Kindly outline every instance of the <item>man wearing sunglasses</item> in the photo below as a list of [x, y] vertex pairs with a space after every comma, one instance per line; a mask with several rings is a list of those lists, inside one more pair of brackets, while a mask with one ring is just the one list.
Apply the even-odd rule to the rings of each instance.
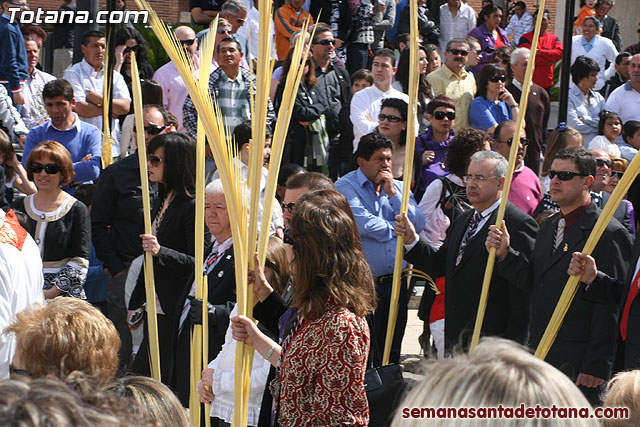
[[[589, 150], [596, 160], [596, 174], [594, 182], [591, 189], [591, 197], [600, 209], [604, 208], [612, 195], [604, 190], [609, 182], [612, 170], [612, 164], [610, 155], [607, 151], [597, 148]], [[633, 236], [635, 234], [631, 226], [631, 221], [624, 203], [620, 203], [615, 210], [613, 217], [619, 221]]]
[[[524, 164], [524, 160], [530, 143], [526, 137], [524, 129], [521, 129], [520, 140], [512, 182], [508, 198], [517, 207], [527, 214], [532, 215], [537, 207], [542, 197], [542, 193], [539, 179], [536, 173]], [[502, 121], [496, 128], [492, 144], [492, 148], [503, 156], [508, 160], [510, 153], [512, 142], [515, 138], [515, 129], [516, 123], [513, 121]]]
[[465, 39], [459, 38], [454, 38], [447, 43], [445, 53], [445, 64], [437, 70], [432, 72], [427, 75], [427, 79], [432, 86], [435, 96], [444, 95], [453, 100], [456, 108], [456, 121], [453, 128], [456, 133], [470, 126], [468, 114], [470, 106], [476, 92], [476, 81], [472, 74], [466, 71], [465, 67], [470, 49], [469, 44]]
[[[560, 212], [543, 222], [537, 235], [532, 257], [525, 257], [511, 246], [509, 232], [505, 226], [500, 231], [492, 225], [486, 243], [487, 247], [497, 247], [495, 273], [508, 278], [512, 286], [532, 292], [532, 298], [529, 347], [534, 350], [541, 340], [569, 277], [568, 271], [573, 253], [582, 250], [601, 212], [591, 197], [590, 190], [596, 175], [596, 162], [592, 154], [582, 148], [567, 148], [558, 152], [549, 170], [551, 199], [560, 206]], [[587, 286], [579, 285], [577, 293], [570, 306], [556, 338], [545, 360], [565, 373], [581, 390], [593, 405], [599, 401], [600, 387], [611, 376], [617, 333], [617, 301], [590, 299]], [[631, 252], [632, 244], [630, 235], [617, 220], [611, 219], [592, 254], [602, 272], [595, 280], [604, 280], [604, 276], [624, 280], [627, 269], [627, 257]]]
[[22, 33], [17, 19], [16, 22], [10, 22], [10, 15], [9, 8], [28, 10], [27, 0], [1, 1], [3, 13], [0, 19], [0, 84], [4, 85], [8, 93], [12, 95], [13, 102], [19, 113], [22, 106], [25, 102], [22, 86], [27, 77], [27, 56]]
[[[155, 72], [153, 79], [159, 83], [162, 88], [164, 108], [175, 116], [179, 124], [178, 131], [185, 131], [182, 124], [183, 110], [184, 102], [188, 94], [185, 84], [172, 61], [170, 61]], [[198, 40], [194, 31], [190, 26], [180, 26], [175, 29], [174, 33], [188, 57], [190, 57], [194, 68], [193, 72], [196, 76], [199, 68]]]
[[[540, 153], [541, 153], [550, 113], [550, 98], [548, 93], [540, 86], [532, 82], [530, 86], [525, 119], [526, 127], [525, 125], [526, 136], [530, 143], [527, 149], [525, 159], [525, 164], [538, 175], [540, 168]], [[522, 92], [522, 85], [530, 55], [530, 50], [525, 48], [518, 48], [513, 51], [510, 59], [511, 67], [513, 74], [513, 80], [505, 87], [512, 95], [516, 103], [520, 103]]]
[[[132, 261], [143, 252], [140, 238], [142, 203], [142, 195], [138, 154], [137, 149], [134, 153], [107, 167], [103, 172], [96, 188], [96, 195], [91, 209], [92, 239], [97, 255], [104, 263], [106, 275], [110, 277], [107, 293], [108, 302], [106, 315], [114, 324], [120, 336], [122, 344], [119, 354], [119, 359], [122, 366], [129, 366], [132, 347], [131, 333], [127, 323], [127, 311], [124, 298], [124, 290], [127, 273]], [[145, 141], [147, 145], [152, 138], [158, 134], [175, 131], [169, 124], [169, 116], [165, 110], [157, 106], [146, 106], [143, 112], [143, 122], [145, 129]], [[152, 205], [157, 193], [155, 184], [150, 182], [151, 200]]]

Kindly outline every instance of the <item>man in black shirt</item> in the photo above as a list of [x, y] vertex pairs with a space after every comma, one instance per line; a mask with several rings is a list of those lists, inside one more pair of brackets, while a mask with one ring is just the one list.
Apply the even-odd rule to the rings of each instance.
[[[137, 150], [133, 154], [111, 165], [104, 170], [99, 180], [91, 212], [92, 228], [92, 240], [98, 257], [105, 264], [105, 272], [110, 278], [107, 293], [107, 316], [114, 324], [120, 336], [122, 343], [119, 356], [121, 366], [128, 366], [132, 348], [132, 340], [127, 321], [127, 313], [124, 296], [124, 287], [131, 262], [143, 253], [140, 235], [144, 232], [142, 194], [138, 154]], [[143, 117], [146, 145], [156, 135], [176, 130], [168, 124], [169, 115], [161, 106], [146, 106]], [[155, 196], [155, 187], [150, 187], [151, 199]]]

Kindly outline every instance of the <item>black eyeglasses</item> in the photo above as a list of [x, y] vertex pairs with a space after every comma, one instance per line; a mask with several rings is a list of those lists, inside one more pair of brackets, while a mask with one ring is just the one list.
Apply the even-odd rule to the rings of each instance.
[[137, 52], [138, 51], [140, 47], [139, 45], [134, 45], [136, 46], [128, 46], [123, 50], [123, 54], [125, 54], [129, 52], [133, 51]]
[[475, 52], [476, 54], [480, 54], [484, 51], [481, 49], [476, 49]]
[[436, 120], [443, 120], [445, 117], [450, 120], [454, 120], [455, 118], [455, 112], [434, 111], [433, 116]]
[[600, 159], [596, 159], [596, 165], [598, 168], [606, 165], [610, 170], [612, 166], [612, 162], [610, 161]]
[[159, 167], [160, 164], [164, 162], [165, 158], [161, 158], [155, 155], [148, 155], [148, 162], [154, 167]]
[[246, 19], [239, 18], [235, 16], [233, 17], [240, 23], [245, 23], [246, 21]]
[[560, 171], [550, 170], [549, 169], [548, 174], [551, 180], [552, 179], [557, 176], [559, 180], [564, 181], [569, 181], [571, 180], [576, 176], [584, 177], [589, 175], [576, 172], [568, 171]]
[[217, 33], [221, 35], [224, 34], [231, 35], [232, 33], [232, 31], [230, 30], [219, 29], [218, 31], [217, 29]]
[[615, 177], [618, 179], [621, 179], [624, 173], [625, 172], [619, 171], [611, 171], [611, 173], [610, 175], [612, 178]]
[[[526, 138], [521, 137], [520, 140], [520, 144], [524, 146], [525, 146], [529, 145], [530, 141]], [[508, 144], [508, 146], [511, 146], [513, 141], [513, 138], [509, 138], [508, 140], [504, 141], [499, 141]]]
[[191, 39], [181, 40], [180, 39], [180, 44], [184, 46], [189, 46], [193, 45], [196, 40], [196, 38]]
[[283, 234], [284, 234], [283, 243], [291, 245], [295, 245], [295, 241], [292, 239], [289, 228], [285, 228], [287, 229], [284, 229]]
[[398, 116], [394, 115], [389, 115], [380, 113], [378, 117], [379, 119], [379, 121], [384, 121], [385, 119], [392, 123], [397, 123], [402, 121], [402, 118]]
[[22, 369], [15, 368], [13, 364], [10, 364], [9, 368], [10, 374], [13, 377], [17, 375], [29, 377], [31, 376], [31, 373], [26, 370]]
[[61, 171], [61, 167], [56, 164], [52, 163], [46, 164], [44, 165], [40, 163], [35, 162], [31, 164], [30, 169], [33, 174], [40, 174], [43, 170], [49, 175], [54, 175]]
[[319, 41], [312, 44], [319, 45], [327, 46], [330, 45], [335, 45], [336, 43], [337, 42], [333, 39], [326, 39]]
[[460, 55], [464, 57], [468, 55], [469, 53], [470, 52], [466, 50], [454, 49], [449, 49], [449, 52], [454, 55]]
[[[148, 134], [153, 135], [157, 135], [167, 128], [166, 127], [166, 126], [151, 125], [149, 126], [144, 126], [144, 129]], [[134, 124], [133, 132], [137, 132], [137, 128]]]
[[494, 76], [489, 78], [488, 80], [491, 82], [495, 83], [502, 82], [502, 83], [506, 82], [506, 76], [502, 75], [503, 76]]
[[291, 214], [295, 206], [295, 203], [293, 202], [285, 204], [286, 203], [283, 203], [281, 204], [283, 211], [287, 211]]

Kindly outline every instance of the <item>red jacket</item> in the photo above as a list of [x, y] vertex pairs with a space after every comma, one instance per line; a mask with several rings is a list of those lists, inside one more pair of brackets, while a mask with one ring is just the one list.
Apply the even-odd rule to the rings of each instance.
[[[535, 70], [532, 78], [533, 82], [546, 89], [554, 85], [553, 76], [553, 65], [562, 58], [563, 45], [559, 38], [554, 34], [548, 32], [539, 37], [535, 62]], [[519, 47], [523, 47], [531, 49], [531, 43], [533, 36], [533, 32], [528, 32], [522, 36], [519, 42]]]

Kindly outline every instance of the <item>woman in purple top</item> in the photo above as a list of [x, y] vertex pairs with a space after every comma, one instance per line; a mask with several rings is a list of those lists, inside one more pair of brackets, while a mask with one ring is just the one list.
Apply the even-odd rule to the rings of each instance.
[[425, 134], [417, 138], [415, 149], [417, 158], [421, 160], [421, 169], [415, 192], [415, 199], [419, 201], [428, 185], [437, 178], [447, 175], [449, 172], [444, 169], [444, 160], [448, 144], [454, 138], [454, 132], [452, 129], [455, 119], [455, 106], [452, 100], [444, 95], [440, 95], [431, 101], [427, 107], [427, 117], [431, 125]]
[[471, 68], [473, 74], [477, 76], [484, 66], [489, 63], [492, 56], [496, 49], [502, 46], [508, 46], [509, 44], [507, 33], [499, 26], [501, 22], [503, 14], [502, 9], [494, 4], [489, 4], [482, 9], [479, 15], [477, 27], [469, 33], [469, 36], [479, 41], [482, 50], [488, 54], [481, 56], [479, 63]]

